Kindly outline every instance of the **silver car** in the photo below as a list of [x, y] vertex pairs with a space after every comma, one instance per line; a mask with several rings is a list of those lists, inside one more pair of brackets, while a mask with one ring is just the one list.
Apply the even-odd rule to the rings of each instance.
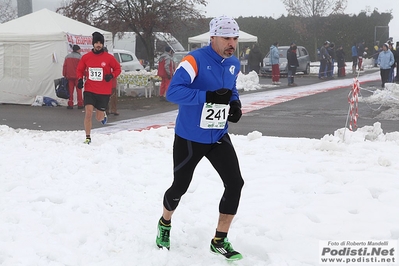
[[[297, 46], [297, 55], [299, 66], [296, 71], [297, 72], [302, 72], [305, 74], [309, 74], [310, 72], [310, 57], [308, 52], [306, 48], [302, 46]], [[278, 47], [280, 59], [279, 60], [280, 71], [280, 75], [287, 75], [288, 73], [287, 60], [287, 51], [289, 48], [289, 46], [280, 46]], [[269, 62], [270, 58], [270, 51], [265, 57], [263, 60], [263, 66], [260, 70], [260, 74], [263, 76], [270, 76], [272, 72], [272, 66]]]
[[178, 65], [181, 61], [189, 52], [187, 51], [178, 51], [180, 52], [175, 52], [173, 55], [173, 59], [176, 65], [177, 67]]
[[126, 50], [114, 49], [113, 48], [113, 53], [116, 60], [120, 63], [122, 70], [127, 71], [125, 72], [132, 71], [137, 71], [144, 70], [144, 68], [141, 64], [139, 60], [137, 59], [136, 55], [131, 52]]

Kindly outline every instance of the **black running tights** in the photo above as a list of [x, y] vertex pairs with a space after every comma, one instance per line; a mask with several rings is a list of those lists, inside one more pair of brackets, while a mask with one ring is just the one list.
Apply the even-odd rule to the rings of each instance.
[[225, 190], [219, 204], [219, 213], [235, 215], [237, 211], [244, 182], [241, 175], [237, 156], [228, 134], [225, 134], [220, 141], [213, 144], [204, 144], [190, 141], [175, 135], [173, 151], [174, 171], [174, 179], [171, 187], [165, 192], [163, 204], [167, 210], [172, 211], [176, 209], [180, 201], [182, 195], [186, 193], [192, 179], [195, 168], [201, 159], [205, 157], [209, 160], [220, 176], [223, 182]]

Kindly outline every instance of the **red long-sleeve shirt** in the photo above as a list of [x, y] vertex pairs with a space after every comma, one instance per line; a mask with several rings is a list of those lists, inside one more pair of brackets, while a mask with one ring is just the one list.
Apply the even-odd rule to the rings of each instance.
[[90, 92], [98, 94], [109, 95], [112, 93], [112, 81], [106, 82], [104, 78], [106, 74], [112, 74], [115, 80], [121, 72], [121, 68], [120, 65], [114, 57], [113, 55], [106, 52], [102, 52], [96, 55], [94, 52], [90, 52], [84, 55], [83, 55], [79, 63], [76, 71], [78, 79], [85, 77], [84, 90]]

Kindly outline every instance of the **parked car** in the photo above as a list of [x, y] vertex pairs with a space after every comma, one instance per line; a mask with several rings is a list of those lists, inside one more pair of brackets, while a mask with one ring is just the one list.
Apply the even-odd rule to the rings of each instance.
[[[306, 48], [302, 46], [298, 46], [297, 49], [297, 54], [299, 65], [296, 72], [302, 72], [305, 74], [309, 74], [310, 72], [310, 57], [308, 52]], [[279, 61], [280, 71], [280, 75], [287, 75], [288, 73], [287, 60], [287, 51], [289, 47], [290, 46], [280, 46], [278, 47], [280, 59]], [[263, 66], [260, 70], [260, 74], [264, 76], [270, 76], [272, 72], [272, 66], [269, 62], [270, 58], [270, 51], [265, 57], [263, 60]]]
[[188, 53], [188, 51], [181, 51], [179, 52], [175, 52], [173, 56], [173, 59], [176, 64], [176, 66], [180, 63], [184, 56], [186, 56]]
[[141, 64], [136, 55], [131, 52], [126, 50], [114, 49], [113, 52], [114, 56], [119, 63], [120, 63], [122, 70], [127, 71], [125, 72], [132, 71], [137, 71], [144, 70], [144, 68]]

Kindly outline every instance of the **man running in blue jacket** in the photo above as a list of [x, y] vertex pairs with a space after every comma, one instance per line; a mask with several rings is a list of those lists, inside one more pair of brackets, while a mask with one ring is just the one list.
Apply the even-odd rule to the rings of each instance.
[[234, 250], [227, 237], [230, 226], [237, 211], [244, 182], [241, 174], [237, 156], [228, 133], [228, 122], [237, 123], [242, 115], [239, 97], [236, 86], [237, 77], [240, 70], [240, 62], [234, 55], [237, 46], [239, 34], [239, 27], [234, 19], [224, 16], [213, 19], [210, 23], [210, 45], [190, 52], [179, 65], [172, 79], [166, 96], [167, 100], [179, 105], [179, 112], [176, 120], [174, 145], [173, 149], [174, 179], [170, 188], [165, 192], [163, 200], [163, 214], [158, 223], [158, 234], [155, 242], [159, 248], [170, 248], [170, 235], [172, 215], [189, 186], [195, 169], [200, 160], [205, 157], [209, 160], [222, 179], [225, 189], [219, 204], [219, 219], [214, 237], [211, 241], [210, 249], [213, 253], [222, 255], [229, 260], [237, 260], [242, 258], [241, 254]]

